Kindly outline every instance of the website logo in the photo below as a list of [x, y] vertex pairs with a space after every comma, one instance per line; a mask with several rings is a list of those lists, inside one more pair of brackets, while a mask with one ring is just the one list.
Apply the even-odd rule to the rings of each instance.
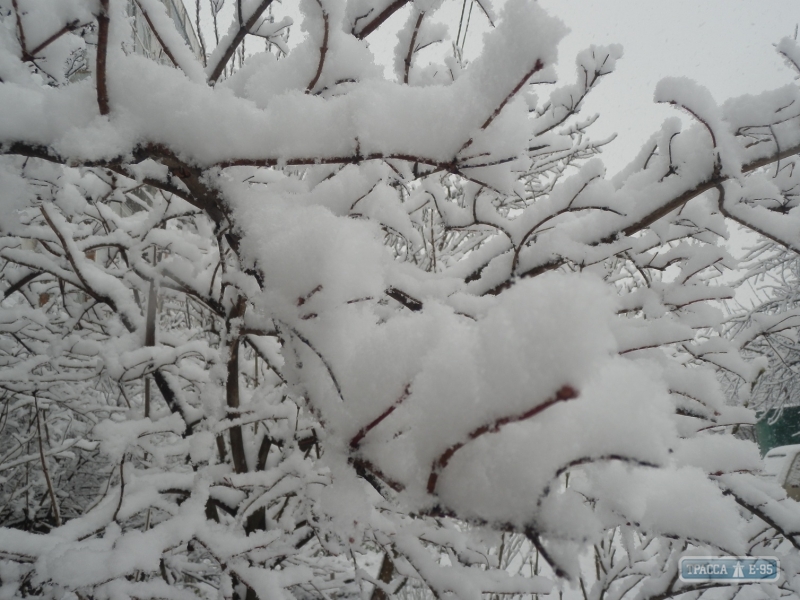
[[684, 556], [680, 560], [680, 580], [684, 582], [726, 582], [731, 583], [776, 582], [780, 576], [780, 568], [779, 559], [772, 557], [737, 557], [733, 556], [709, 557]]

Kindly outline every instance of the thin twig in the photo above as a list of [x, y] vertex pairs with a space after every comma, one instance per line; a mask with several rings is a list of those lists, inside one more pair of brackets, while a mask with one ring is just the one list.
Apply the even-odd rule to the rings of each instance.
[[407, 4], [410, 0], [396, 0], [388, 6], [371, 21], [364, 26], [360, 31], [356, 32], [355, 29], [355, 24], [351, 32], [356, 38], [361, 39], [365, 38], [376, 30], [388, 19], [401, 8]]
[[420, 11], [416, 22], [414, 28], [406, 57], [403, 62], [405, 66], [403, 83], [408, 85], [410, 71], [417, 37], [423, 20], [425, 15], [425, 11]]
[[34, 406], [36, 413], [36, 418], [38, 446], [42, 467], [53, 511], [54, 520], [57, 527], [62, 525], [61, 517], [59, 508], [46, 460], [43, 445], [40, 417], [40, 411], [38, 405], [38, 399], [34, 392]]
[[485, 434], [497, 432], [503, 426], [510, 423], [520, 422], [534, 417], [545, 410], [558, 403], [578, 398], [578, 392], [571, 385], [563, 385], [554, 396], [541, 404], [520, 414], [501, 418], [490, 424], [480, 426], [469, 433], [466, 440], [454, 444], [449, 447], [435, 460], [431, 468], [427, 485], [427, 492], [435, 495], [439, 475], [444, 470], [455, 453], [468, 443]]

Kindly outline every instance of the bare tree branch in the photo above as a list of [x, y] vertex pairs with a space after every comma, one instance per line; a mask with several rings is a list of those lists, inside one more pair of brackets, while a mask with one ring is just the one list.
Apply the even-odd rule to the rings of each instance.
[[503, 425], [523, 421], [534, 417], [545, 410], [558, 403], [578, 398], [578, 392], [569, 385], [563, 385], [556, 393], [554, 397], [520, 414], [501, 418], [490, 424], [481, 426], [470, 432], [465, 440], [452, 445], [445, 450], [434, 462], [431, 468], [427, 485], [428, 493], [435, 494], [439, 475], [446, 467], [454, 454], [469, 442], [485, 434], [498, 432]]
[[395, 0], [390, 4], [381, 12], [357, 31], [355, 23], [351, 32], [357, 39], [364, 39], [376, 30], [397, 11], [411, 1], [409, 0]]
[[108, 47], [109, 19], [109, 4], [108, 0], [100, 0], [100, 13], [96, 15], [98, 23], [98, 38], [95, 77], [97, 99], [99, 111], [101, 115], [108, 115], [110, 111], [107, 83], [107, 66], [106, 66]]
[[255, 26], [262, 15], [271, 4], [273, 0], [261, 0], [250, 15], [230, 41], [228, 45], [218, 56], [215, 63], [208, 65], [207, 69], [209, 84], [214, 85], [221, 75], [226, 65], [238, 47], [252, 28]]

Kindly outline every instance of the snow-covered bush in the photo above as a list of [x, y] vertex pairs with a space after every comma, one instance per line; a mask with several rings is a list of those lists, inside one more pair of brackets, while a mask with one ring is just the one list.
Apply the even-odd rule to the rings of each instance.
[[[447, 33], [430, 18], [441, 2], [302, 0], [303, 41], [289, 50], [270, 0], [239, 1], [231, 27], [203, 62], [195, 58], [158, 1], [136, 0], [173, 67], [131, 52], [129, 11], [123, 0], [0, 0], [0, 255], [2, 259], [0, 471], [0, 596], [55, 598], [333, 598], [431, 594], [439, 598], [548, 594], [562, 584], [593, 598], [659, 598], [740, 589], [680, 583], [677, 562], [682, 554], [779, 554], [785, 578], [778, 584], [745, 587], [739, 597], [797, 596], [800, 510], [781, 490], [759, 479], [757, 448], [730, 433], [753, 413], [726, 405], [714, 369], [750, 380], [757, 371], [721, 333], [724, 316], [712, 303], [731, 294], [712, 274], [735, 265], [720, 243], [730, 218], [795, 249], [799, 220], [784, 200], [797, 184], [793, 157], [800, 149], [797, 85], [717, 105], [705, 90], [686, 80], [662, 81], [656, 96], [694, 114], [693, 127], [669, 119], [621, 174], [607, 179], [582, 101], [614, 69], [621, 47], [592, 47], [578, 55], [576, 83], [553, 87], [556, 48], [565, 28], [531, 0], [508, 0], [496, 15], [486, 0], [480, 3], [494, 24], [478, 59], [466, 65], [457, 55], [427, 67], [416, 53]], [[401, 8], [409, 17], [398, 38], [394, 75], [387, 80], [366, 42]], [[267, 37], [267, 49], [230, 69], [247, 35]], [[799, 53], [790, 40], [779, 46], [788, 57]]]

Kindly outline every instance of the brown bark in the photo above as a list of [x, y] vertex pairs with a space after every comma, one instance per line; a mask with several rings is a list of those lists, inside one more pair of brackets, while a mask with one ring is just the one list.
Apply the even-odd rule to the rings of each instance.
[[[233, 321], [244, 316], [246, 308], [246, 302], [244, 297], [240, 295], [226, 322], [226, 327], [229, 338], [229, 351], [227, 367], [226, 396], [228, 409], [238, 409], [240, 405], [239, 380], [239, 353], [240, 339], [237, 331], [233, 330]], [[248, 471], [244, 446], [243, 433], [240, 425], [231, 426], [229, 433], [231, 446], [231, 451], [234, 467], [236, 473], [244, 473]]]
[[98, 36], [96, 66], [95, 76], [98, 107], [101, 115], [108, 115], [110, 111], [106, 77], [107, 73], [107, 68], [106, 63], [108, 47], [109, 18], [108, 13], [108, 0], [100, 0], [101, 8], [101, 13], [96, 15], [98, 22]]

